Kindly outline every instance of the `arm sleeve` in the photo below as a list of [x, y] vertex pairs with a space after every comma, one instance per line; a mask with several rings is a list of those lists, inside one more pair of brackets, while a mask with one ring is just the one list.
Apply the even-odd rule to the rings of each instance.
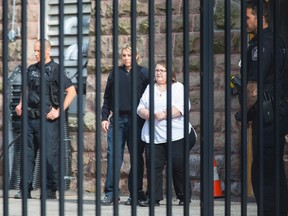
[[[60, 68], [58, 64], [57, 65], [54, 70], [53, 74], [53, 78], [51, 79], [54, 79], [59, 89], [60, 86], [60, 82], [59, 75], [61, 71], [60, 72]], [[68, 78], [66, 73], [65, 72], [64, 70], [63, 73], [64, 74], [63, 77], [64, 88], [65, 90], [72, 86], [73, 84], [70, 78]], [[56, 64], [55, 62], [54, 64]]]
[[72, 81], [64, 74], [64, 89], [67, 89], [73, 85]]
[[[184, 112], [184, 87], [182, 83], [178, 82], [172, 85], [172, 106], [176, 107], [181, 113], [183, 116]], [[189, 102], [188, 104], [189, 106], [189, 111], [191, 107], [190, 101], [188, 98]]]
[[148, 109], [149, 109], [149, 85], [148, 85], [145, 90], [141, 98], [140, 99], [137, 109], [137, 115], [139, 111], [139, 110], [144, 107]]

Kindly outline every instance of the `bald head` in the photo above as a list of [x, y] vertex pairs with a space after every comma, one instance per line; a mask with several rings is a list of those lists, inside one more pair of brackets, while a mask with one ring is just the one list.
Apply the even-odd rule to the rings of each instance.
[[[50, 55], [51, 45], [50, 41], [46, 39], [44, 41], [45, 45], [45, 49], [44, 53], [45, 59], [45, 63], [47, 63], [51, 61]], [[41, 41], [39, 38], [34, 44], [34, 52], [37, 62], [40, 62], [41, 56], [41, 51], [40, 49], [41, 45]]]

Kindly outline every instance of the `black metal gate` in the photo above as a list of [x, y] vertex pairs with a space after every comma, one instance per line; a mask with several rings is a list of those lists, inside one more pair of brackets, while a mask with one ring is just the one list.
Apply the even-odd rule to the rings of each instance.
[[[181, 207], [174, 205], [172, 166], [171, 161], [167, 161], [165, 173], [166, 181], [166, 191], [164, 208], [160, 213], [155, 206], [151, 205], [147, 213], [134, 202], [129, 206], [122, 205], [116, 202], [110, 207], [101, 206], [102, 188], [102, 156], [101, 107], [102, 101], [101, 86], [103, 61], [104, 57], [102, 51], [102, 37], [103, 12], [101, 8], [109, 2], [96, 0], [92, 3], [95, 8], [95, 35], [89, 35], [91, 41], [95, 41], [95, 47], [90, 46], [90, 51], [95, 53], [95, 67], [89, 73], [95, 75], [95, 129], [95, 190], [92, 201], [87, 201], [83, 188], [85, 172], [83, 168], [84, 138], [84, 118], [83, 120], [85, 94], [83, 74], [83, 54], [78, 51], [77, 62], [77, 91], [77, 185], [76, 196], [72, 199], [65, 197], [67, 187], [65, 178], [67, 154], [65, 144], [65, 137], [69, 132], [65, 126], [65, 120], [64, 110], [61, 110], [60, 121], [60, 140], [59, 199], [54, 204], [58, 206], [58, 215], [85, 215], [89, 214], [100, 215], [118, 215], [122, 214], [139, 215], [147, 214], [152, 215], [161, 214], [166, 215], [201, 215], [205, 216], [220, 215], [264, 215], [263, 191], [265, 186], [262, 179], [258, 182], [260, 186], [260, 197], [257, 206], [254, 199], [248, 199], [248, 178], [247, 173], [248, 165], [247, 125], [246, 106], [242, 108], [240, 137], [241, 143], [239, 173], [240, 171], [240, 197], [232, 197], [231, 193], [231, 158], [233, 153], [231, 131], [235, 124], [234, 117], [234, 111], [231, 107], [232, 102], [236, 100], [231, 95], [231, 44], [231, 4], [238, 4], [240, 9], [240, 47], [239, 54], [241, 62], [241, 86], [246, 86], [247, 80], [247, 56], [248, 40], [246, 28], [246, 1], [240, 1], [225, 0], [223, 4], [224, 17], [224, 64], [222, 76], [225, 101], [222, 111], [225, 137], [224, 144], [224, 168], [223, 176], [225, 188], [221, 188], [226, 192], [219, 203], [215, 204], [214, 188], [215, 178], [214, 154], [215, 130], [215, 113], [219, 108], [215, 107], [215, 69], [218, 65], [215, 61], [215, 42], [214, 13], [216, 1], [201, 0], [197, 1], [190, 0], [178, 1], [182, 12], [181, 32], [183, 52], [180, 59], [174, 59], [172, 41], [176, 40], [173, 34], [173, 1], [130, 1], [130, 39], [132, 47], [132, 53], [136, 53], [139, 15], [137, 15], [138, 4], [144, 2], [148, 7], [147, 23], [149, 27], [147, 33], [148, 43], [146, 47], [149, 52], [148, 65], [150, 77], [148, 82], [153, 86], [154, 80], [154, 73], [153, 69], [156, 61], [160, 58], [155, 51], [155, 31], [157, 20], [155, 20], [155, 4], [161, 2], [163, 6], [161, 13], [165, 14], [165, 58], [167, 62], [167, 76], [172, 77], [172, 63], [177, 60], [182, 62], [181, 75], [184, 86], [184, 98], [191, 98], [191, 80], [192, 62], [191, 40], [192, 5], [199, 4], [200, 34], [200, 48], [198, 53], [200, 57], [199, 83], [200, 101], [193, 102], [200, 103], [200, 127], [197, 132], [200, 156], [200, 195], [196, 198], [199, 209], [195, 205], [189, 204], [189, 196], [185, 195], [185, 205]], [[1, 25], [2, 29], [2, 51], [1, 55], [3, 82], [3, 161], [2, 166], [3, 174], [3, 207], [2, 214], [8, 216], [14, 201], [9, 193], [11, 182], [9, 151], [11, 141], [7, 135], [11, 129], [10, 124], [11, 115], [9, 81], [9, 41], [8, 37], [9, 19], [9, 0], [3, 0]], [[287, 1], [270, 0], [271, 24], [276, 37], [281, 32], [287, 40], [288, 25], [286, 21]], [[119, 48], [121, 44], [119, 40], [119, 1], [111, 1], [111, 9], [113, 44], [113, 70], [118, 71]], [[21, 1], [21, 59], [22, 68], [27, 68], [27, 55], [28, 51], [27, 36], [27, 17], [29, 10], [26, 5], [29, 0]], [[57, 21], [59, 26], [59, 57], [60, 70], [64, 71], [64, 0], [57, 0], [59, 17]], [[23, 99], [23, 115], [21, 123], [21, 140], [23, 160], [21, 164], [24, 174], [26, 165], [25, 147], [27, 143], [27, 101]], [[77, 1], [77, 42], [78, 50], [83, 50], [83, 1]], [[44, 39], [47, 34], [45, 29], [47, 25], [45, 17], [46, 1], [39, 1], [39, 38]], [[277, 145], [280, 141], [278, 135], [279, 127], [279, 93], [277, 89], [274, 96], [276, 101], [274, 108], [275, 125], [274, 130], [275, 134], [274, 141]], [[169, 134], [173, 129], [171, 124], [172, 110], [167, 108], [168, 158], [172, 155], [171, 138]], [[48, 215], [51, 210], [49, 202], [41, 198], [39, 215]], [[45, 175], [46, 166], [44, 156], [40, 161], [40, 185], [46, 185]], [[29, 215], [30, 203], [27, 199], [22, 199], [19, 215]], [[276, 206], [275, 215], [280, 215], [279, 196], [281, 189], [277, 183], [274, 195]], [[132, 105], [133, 112], [131, 113], [132, 125], [136, 126], [137, 113], [136, 92]], [[263, 93], [263, 77], [261, 73], [261, 56], [259, 52], [259, 77], [258, 90], [259, 94]], [[185, 171], [189, 169], [191, 161], [189, 149], [187, 147], [182, 157], [185, 162]], [[22, 81], [21, 91], [24, 99], [27, 95], [25, 90], [27, 79], [27, 73], [22, 73]], [[263, 120], [259, 118], [258, 141], [263, 143]], [[120, 176], [114, 175], [114, 196], [119, 197], [118, 184]], [[260, 176], [263, 177], [263, 148], [260, 146]], [[133, 196], [137, 195], [137, 176], [133, 175]], [[46, 129], [43, 110], [41, 120], [41, 133], [44, 134]], [[192, 182], [188, 171], [185, 174], [185, 189]], [[279, 184], [279, 163], [276, 159], [275, 166], [276, 174], [275, 179]], [[247, 101], [247, 93], [242, 89], [239, 97], [240, 101]], [[73, 201], [78, 206], [73, 213], [66, 206]], [[275, 53], [275, 71], [279, 66], [279, 56]], [[280, 84], [279, 78], [275, 75], [274, 83], [275, 90]], [[258, 23], [261, 27], [263, 13], [259, 9]], [[137, 158], [132, 158], [136, 163], [131, 164], [131, 169], [137, 170]], [[136, 56], [132, 55], [132, 68], [136, 68]], [[189, 115], [185, 115], [185, 131], [190, 120]], [[86, 206], [87, 202], [95, 208], [87, 213]], [[256, 1], [257, 8], [263, 8], [263, 1]], [[114, 148], [116, 152], [120, 150], [118, 146], [118, 142], [115, 138]], [[151, 118], [150, 134], [154, 134], [153, 121]], [[189, 137], [185, 134], [185, 145], [189, 146]], [[119, 116], [116, 111], [113, 122], [118, 122]], [[280, 156], [280, 149], [276, 148], [275, 152], [276, 158]], [[151, 184], [150, 188], [152, 199], [155, 185]], [[251, 210], [247, 210], [249, 202], [256, 207]], [[136, 142], [136, 131], [133, 131], [132, 141]], [[119, 132], [119, 127], [115, 124], [115, 137]], [[155, 157], [155, 149], [151, 148], [150, 155]], [[280, 40], [275, 37], [274, 50]], [[155, 180], [155, 174], [152, 170], [150, 180]], [[184, 110], [189, 112], [188, 103], [184, 104]], [[258, 49], [262, 51], [261, 34]], [[171, 98], [171, 87], [168, 87], [168, 98]], [[259, 116], [263, 114], [262, 106], [259, 106]], [[41, 151], [46, 148], [44, 137]], [[114, 174], [119, 165], [115, 161]], [[41, 192], [45, 194], [47, 189], [41, 187]], [[60, 101], [64, 100], [64, 94], [60, 94]], [[24, 198], [28, 190], [24, 185]], [[133, 155], [136, 155], [137, 148], [133, 148]], [[119, 83], [115, 81], [115, 88], [119, 88]], [[239, 211], [236, 212], [234, 198]], [[135, 93], [137, 86], [132, 84]], [[118, 109], [117, 100], [114, 109]], [[40, 66], [44, 69], [44, 61]], [[65, 89], [61, 84], [59, 89]], [[44, 50], [40, 53], [44, 57]], [[262, 103], [263, 98], [257, 102]], [[193, 17], [193, 22], [198, 18]], [[44, 45], [43, 39], [40, 46]], [[170, 78], [167, 85], [171, 84]], [[151, 92], [155, 92], [152, 86]], [[151, 101], [152, 107], [155, 102]], [[59, 105], [63, 107], [63, 102]], [[118, 78], [116, 73], [115, 80]]]

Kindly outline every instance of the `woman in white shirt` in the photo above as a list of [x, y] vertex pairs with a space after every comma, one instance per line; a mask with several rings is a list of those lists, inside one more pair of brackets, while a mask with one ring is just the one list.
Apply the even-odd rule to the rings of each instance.
[[[157, 62], [155, 69], [154, 100], [154, 112], [155, 123], [154, 127], [155, 173], [155, 206], [159, 206], [160, 202], [163, 198], [163, 178], [162, 173], [168, 159], [167, 154], [168, 149], [167, 142], [167, 119], [166, 121], [167, 113], [166, 111], [167, 107], [167, 80], [166, 61], [162, 60]], [[176, 81], [176, 74], [172, 69], [172, 84], [171, 88], [172, 94], [172, 156], [172, 162], [173, 182], [177, 198], [180, 200], [179, 205], [184, 205], [184, 189], [185, 182], [184, 172], [185, 174], [184, 165], [184, 150], [185, 146], [184, 137], [184, 87], [182, 83]], [[142, 130], [141, 138], [146, 144], [146, 156], [148, 180], [148, 186], [150, 183], [150, 171], [149, 148], [150, 144], [149, 121], [150, 107], [149, 102], [150, 94], [148, 85], [140, 100], [137, 110], [139, 116], [146, 120]], [[189, 122], [189, 131], [190, 149], [193, 147], [196, 141], [196, 134], [191, 124]], [[149, 198], [148, 200], [139, 202], [139, 206], [148, 207], [149, 205]], [[191, 198], [191, 188], [189, 187], [188, 191]], [[189, 100], [189, 110], [191, 105]]]

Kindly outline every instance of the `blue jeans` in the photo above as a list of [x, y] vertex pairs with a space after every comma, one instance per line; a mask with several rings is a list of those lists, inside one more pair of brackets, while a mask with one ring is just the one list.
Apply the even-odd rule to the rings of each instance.
[[113, 175], [114, 173], [118, 175], [119, 177], [120, 175], [120, 171], [123, 160], [123, 154], [125, 146], [125, 142], [127, 141], [128, 133], [128, 126], [127, 128], [129, 118], [127, 117], [119, 117], [118, 125], [119, 129], [118, 145], [119, 149], [117, 155], [115, 155], [115, 159], [117, 159], [117, 162], [118, 166], [116, 171], [115, 169], [115, 173], [113, 169], [114, 150], [113, 135], [114, 132], [113, 118], [113, 116], [110, 120], [110, 123], [107, 136], [107, 171], [105, 187], [104, 191], [107, 197], [108, 196], [113, 196], [114, 183], [113, 180], [114, 176]]

